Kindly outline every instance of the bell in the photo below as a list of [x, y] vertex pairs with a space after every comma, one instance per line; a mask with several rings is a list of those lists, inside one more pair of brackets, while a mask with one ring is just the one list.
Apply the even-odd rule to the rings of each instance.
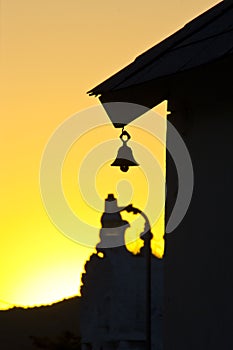
[[[128, 171], [130, 166], [137, 166], [139, 165], [134, 158], [131, 148], [128, 146], [127, 145], [128, 140], [130, 139], [130, 135], [125, 131], [123, 131], [120, 137], [124, 145], [119, 148], [117, 156], [115, 160], [111, 165], [112, 166], [119, 166], [122, 172], [126, 172]], [[127, 136], [127, 140], [122, 139], [124, 138], [122, 137]]]

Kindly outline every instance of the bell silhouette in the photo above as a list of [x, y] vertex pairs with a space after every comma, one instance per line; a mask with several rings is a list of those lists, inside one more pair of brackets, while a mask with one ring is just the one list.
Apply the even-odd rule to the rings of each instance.
[[120, 168], [122, 172], [126, 172], [128, 171], [130, 166], [138, 166], [139, 164], [135, 161], [131, 148], [126, 145], [126, 142], [123, 142], [123, 146], [122, 146], [119, 148], [117, 156], [115, 160], [111, 165], [112, 166], [120, 167]]

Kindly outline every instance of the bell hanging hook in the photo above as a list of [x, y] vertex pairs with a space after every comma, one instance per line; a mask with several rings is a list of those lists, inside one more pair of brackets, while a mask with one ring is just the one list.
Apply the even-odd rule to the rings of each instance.
[[[124, 131], [124, 126], [122, 129], [122, 134], [121, 132], [120, 138], [123, 143], [123, 144], [128, 142], [131, 138], [130, 134], [125, 130]], [[128, 138], [125, 140], [124, 137]]]

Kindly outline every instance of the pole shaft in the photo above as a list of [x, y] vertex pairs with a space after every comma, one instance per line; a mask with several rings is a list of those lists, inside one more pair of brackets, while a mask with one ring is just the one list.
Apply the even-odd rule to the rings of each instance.
[[148, 238], [145, 242], [146, 247], [146, 328], [147, 350], [151, 350], [151, 244], [149, 236]]

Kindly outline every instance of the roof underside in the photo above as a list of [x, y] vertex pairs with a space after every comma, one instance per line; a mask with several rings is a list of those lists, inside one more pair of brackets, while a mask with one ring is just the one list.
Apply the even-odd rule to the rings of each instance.
[[135, 61], [102, 83], [88, 92], [91, 95], [102, 95], [112, 93], [123, 89], [148, 83], [157, 79], [161, 80], [163, 78], [181, 72], [212, 62], [216, 61], [233, 53], [233, 0], [226, 0], [221, 2], [212, 8], [190, 22], [174, 34], [136, 58]]

